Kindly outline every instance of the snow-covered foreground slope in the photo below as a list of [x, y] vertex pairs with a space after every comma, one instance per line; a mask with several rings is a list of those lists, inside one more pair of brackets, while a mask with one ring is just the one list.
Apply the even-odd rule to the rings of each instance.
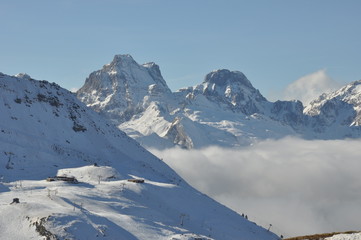
[[[0, 167], [1, 182], [0, 187], [0, 229], [1, 239], [74, 239], [234, 239], [277, 239], [276, 235], [243, 218], [238, 214], [192, 188], [164, 163], [144, 149], [137, 143], [78, 101], [73, 94], [57, 85], [42, 81], [35, 81], [25, 74], [14, 78], [0, 73], [0, 159], [2, 163]], [[76, 178], [80, 182], [76, 184], [61, 181], [46, 181], [46, 177], [65, 176]], [[136, 178], [144, 179], [145, 183], [134, 183], [126, 180]], [[20, 199], [20, 203], [9, 204], [16, 198]]]
[[[274, 235], [249, 222], [203, 195], [176, 184], [157, 182], [145, 179], [145, 183], [136, 183], [130, 182], [114, 175], [115, 170], [109, 167], [88, 166], [79, 168], [61, 170], [60, 175], [64, 173], [76, 177], [81, 183], [73, 184], [60, 181], [48, 182], [44, 180], [26, 180], [3, 184], [10, 189], [2, 193], [0, 199], [3, 204], [0, 207], [1, 216], [0, 221], [2, 239], [31, 239], [27, 236], [38, 237], [36, 231], [48, 236], [55, 236], [59, 239], [180, 239], [193, 239], [197, 237], [203, 239], [277, 239]], [[20, 199], [20, 203], [9, 205], [10, 201], [15, 197]]]

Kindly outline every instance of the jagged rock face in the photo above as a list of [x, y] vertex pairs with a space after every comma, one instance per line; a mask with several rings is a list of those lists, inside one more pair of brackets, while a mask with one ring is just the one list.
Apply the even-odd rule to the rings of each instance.
[[193, 144], [192, 140], [186, 133], [184, 127], [181, 123], [181, 119], [180, 118], [176, 118], [169, 127], [166, 131], [165, 137], [172, 141], [175, 144], [187, 149], [190, 149], [194, 147]]
[[243, 73], [236, 71], [230, 71], [225, 69], [221, 69], [207, 74], [203, 83], [203, 93], [205, 96], [213, 101], [226, 104], [234, 111], [239, 111], [245, 114], [259, 113], [263, 111], [262, 103], [267, 101], [260, 93], [257, 89], [254, 88], [250, 82]]
[[[304, 109], [304, 113], [309, 117], [310, 127], [312, 127], [318, 132], [325, 133], [331, 131], [335, 128], [339, 130], [334, 132], [340, 137], [344, 136], [351, 137], [359, 137], [361, 121], [361, 79], [360, 81], [356, 81], [330, 94], [323, 94], [317, 99], [313, 101]], [[342, 132], [339, 128], [343, 128]]]
[[300, 128], [301, 127], [305, 124], [305, 117], [303, 114], [303, 104], [299, 101], [276, 101], [276, 102], [272, 104], [271, 113], [271, 118], [278, 120], [285, 124], [289, 125], [296, 129]]
[[101, 69], [90, 74], [82, 88], [77, 93], [77, 97], [86, 104], [95, 110], [104, 114], [118, 124], [125, 121], [129, 120], [133, 115], [143, 111], [147, 106], [147, 102], [143, 101], [145, 96], [152, 96], [153, 98], [165, 94], [170, 94], [171, 92], [162, 76], [158, 66], [154, 63], [148, 63], [141, 65], [135, 62], [133, 58], [129, 55], [116, 55], [111, 63], [106, 65]]

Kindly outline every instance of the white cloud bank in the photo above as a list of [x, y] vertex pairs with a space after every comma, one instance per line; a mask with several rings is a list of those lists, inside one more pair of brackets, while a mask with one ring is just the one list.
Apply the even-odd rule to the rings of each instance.
[[352, 140], [348, 141], [337, 140], [327, 141], [309, 141], [290, 138], [286, 138], [276, 141], [265, 141], [250, 147], [239, 149], [224, 149], [217, 147], [212, 147], [200, 150], [192, 150], [170, 149], [162, 151], [151, 149], [153, 153], [161, 158], [173, 168], [193, 186], [215, 199], [238, 212], [247, 214], [250, 220], [267, 228], [272, 223], [271, 230], [286, 237], [328, 232], [352, 230], [360, 230], [361, 202], [361, 153], [359, 152], [361, 141]]
[[292, 83], [287, 86], [283, 93], [283, 98], [287, 100], [292, 100], [296, 99], [302, 101], [304, 105], [308, 105], [311, 101], [315, 99], [323, 93], [327, 93], [336, 90], [342, 86], [327, 75], [325, 70], [320, 70], [318, 71], [302, 77], [298, 79]]

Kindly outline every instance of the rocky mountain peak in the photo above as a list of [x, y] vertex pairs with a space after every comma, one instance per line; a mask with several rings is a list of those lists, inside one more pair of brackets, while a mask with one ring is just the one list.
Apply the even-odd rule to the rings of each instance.
[[123, 65], [131, 63], [136, 63], [132, 56], [129, 54], [119, 54], [115, 55], [112, 62], [110, 63], [113, 65]]
[[148, 63], [141, 65], [136, 62], [129, 53], [124, 55], [116, 55], [111, 63], [106, 65], [101, 69], [90, 74], [84, 85], [77, 93], [79, 99], [97, 111], [101, 112], [117, 123], [123, 122], [127, 119], [134, 113], [142, 111], [147, 104], [145, 97], [149, 95], [150, 90], [153, 97], [161, 97], [159, 96], [170, 94], [171, 92], [162, 76], [158, 65], [154, 63]]
[[211, 72], [207, 74], [204, 80], [205, 83], [214, 84], [221, 86], [229, 85], [231, 84], [238, 83], [250, 88], [254, 88], [250, 82], [247, 78], [242, 72], [236, 71], [231, 71], [227, 69], [220, 69]]
[[355, 107], [361, 105], [361, 80], [357, 81], [355, 81], [349, 84], [348, 84], [340, 89], [331, 93], [325, 93], [321, 95], [316, 99], [309, 104], [304, 110], [304, 113], [311, 116], [319, 114], [319, 109], [327, 102], [332, 100], [333, 101], [339, 101], [346, 102], [346, 103], [354, 105]]
[[213, 71], [211, 73], [207, 74], [203, 83], [203, 94], [211, 100], [218, 102], [224, 103], [231, 107], [232, 110], [240, 111], [246, 114], [251, 114], [255, 113], [262, 112], [262, 104], [267, 101], [260, 93], [257, 89], [255, 89], [247, 78], [242, 72], [236, 71], [232, 71], [225, 69]]
[[334, 92], [326, 94], [322, 94], [319, 98], [311, 102], [304, 110], [304, 114], [312, 117], [314, 121], [321, 122], [325, 125], [330, 126], [336, 124], [340, 124], [344, 126], [361, 126], [361, 80], [351, 83]]
[[113, 61], [109, 64], [105, 65], [103, 68], [104, 71], [112, 75], [118, 75], [118, 78], [127, 79], [133, 79], [137, 80], [136, 72], [137, 73], [142, 71], [146, 71], [153, 78], [154, 82], [153, 84], [159, 84], [168, 89], [168, 87], [165, 81], [162, 76], [159, 66], [153, 62], [149, 62], [141, 65], [136, 62], [131, 55], [127, 54], [119, 54], [114, 56]]
[[31, 79], [30, 75], [29, 75], [25, 73], [19, 73], [15, 75], [15, 77], [24, 79], [28, 80]]

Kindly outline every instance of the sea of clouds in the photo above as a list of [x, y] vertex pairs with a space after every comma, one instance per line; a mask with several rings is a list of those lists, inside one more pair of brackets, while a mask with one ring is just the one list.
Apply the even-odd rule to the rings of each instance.
[[353, 230], [361, 230], [360, 220], [361, 212], [361, 140], [316, 140], [310, 141], [292, 138], [285, 138], [280, 140], [269, 140], [258, 143], [252, 146], [236, 149], [229, 149], [213, 147], [197, 150], [185, 150], [177, 148], [165, 150], [150, 149], [151, 152], [161, 158], [191, 184], [199, 190], [241, 214], [246, 214], [250, 220], [267, 228], [272, 224], [271, 231], [283, 236], [288, 237], [318, 233]]

